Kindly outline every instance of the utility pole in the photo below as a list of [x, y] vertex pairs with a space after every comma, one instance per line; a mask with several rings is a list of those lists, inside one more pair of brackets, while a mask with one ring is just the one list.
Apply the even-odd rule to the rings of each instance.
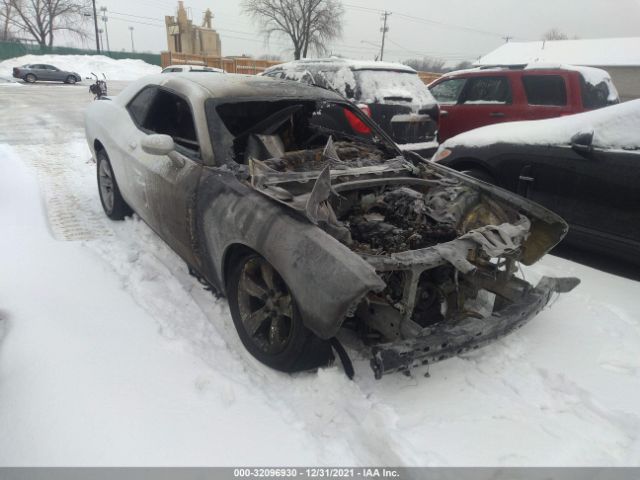
[[96, 50], [99, 55], [101, 51], [100, 46], [100, 42], [98, 26], [97, 14], [95, 0], [92, 0], [93, 14], [94, 25], [96, 41]]
[[131, 48], [132, 52], [135, 52], [134, 42], [133, 31], [134, 33], [134, 28], [133, 26], [129, 26], [129, 29], [131, 33]]
[[108, 33], [107, 24], [108, 19], [106, 14], [107, 10], [107, 8], [103, 6], [100, 9], [102, 13], [102, 20], [104, 23], [104, 27], [106, 39], [107, 47], [107, 51], [110, 52], [110, 46]]
[[391, 12], [386, 11], [382, 14], [383, 22], [383, 26], [381, 29], [382, 35], [382, 39], [380, 55], [380, 61], [383, 61], [384, 57], [385, 40], [387, 32], [389, 31], [389, 29], [387, 25], [387, 20], [388, 18], [391, 14]]
[[513, 38], [512, 36], [506, 35], [507, 36], [503, 36], [502, 39], [505, 40], [505, 43], [509, 43]]

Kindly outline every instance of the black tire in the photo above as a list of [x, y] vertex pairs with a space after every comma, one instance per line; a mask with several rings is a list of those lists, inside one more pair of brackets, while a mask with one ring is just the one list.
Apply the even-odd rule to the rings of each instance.
[[497, 185], [495, 179], [487, 172], [483, 170], [479, 169], [467, 169], [460, 172], [479, 180], [493, 185]]
[[68, 76], [64, 83], [70, 84], [74, 85], [77, 81], [76, 77], [72, 75]]
[[132, 210], [122, 197], [106, 151], [100, 149], [97, 153], [97, 177], [98, 187], [101, 203], [106, 215], [113, 220], [122, 220], [126, 217], [132, 215]]
[[24, 81], [27, 83], [34, 83], [37, 81], [37, 77], [33, 74], [30, 73], [26, 75], [25, 74]]
[[[293, 296], [288, 287], [274, 268], [262, 257], [255, 253], [248, 253], [235, 261], [230, 267], [227, 282], [227, 291], [230, 309], [233, 321], [241, 341], [250, 354], [262, 363], [274, 369], [285, 372], [292, 372], [308, 370], [327, 365], [334, 359], [329, 341], [321, 340], [305, 327]], [[254, 321], [255, 331], [250, 333], [251, 318], [258, 318], [258, 311], [269, 312], [266, 318]], [[266, 283], [263, 268], [271, 270], [271, 287]]]

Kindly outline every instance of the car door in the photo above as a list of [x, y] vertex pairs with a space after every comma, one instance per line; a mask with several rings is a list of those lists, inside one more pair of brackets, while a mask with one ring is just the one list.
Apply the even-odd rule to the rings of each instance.
[[532, 73], [524, 72], [520, 78], [526, 104], [522, 111], [522, 120], [533, 120], [551, 118], [575, 113], [575, 105], [572, 109], [572, 100], [575, 96], [571, 89], [572, 83], [567, 73]]
[[438, 129], [438, 139], [441, 142], [455, 135], [456, 125], [459, 120], [457, 113], [457, 104], [461, 93], [466, 83], [467, 78], [453, 78], [440, 81], [430, 87], [430, 91], [440, 106], [440, 113]]
[[31, 66], [31, 73], [32, 73], [36, 76], [38, 80], [42, 80], [45, 81], [49, 80], [49, 74], [47, 70], [46, 71], [46, 66], [41, 64], [36, 64]]
[[41, 65], [42, 69], [42, 77], [41, 77], [43, 80], [52, 81], [58, 80], [57, 75], [57, 69], [54, 67], [50, 65]]
[[494, 74], [472, 77], [468, 79], [455, 107], [455, 117], [452, 130], [454, 135], [483, 126], [517, 119], [515, 115], [516, 111], [513, 104], [513, 89], [510, 78], [506, 75]]
[[561, 215], [571, 225], [572, 235], [586, 238], [592, 243], [605, 245], [618, 244], [623, 248], [630, 247], [640, 250], [640, 152], [632, 151], [597, 149], [581, 152], [568, 145], [537, 147], [537, 153], [519, 154], [516, 160], [520, 168], [517, 191]]
[[[129, 170], [138, 193], [138, 200], [146, 213], [147, 221], [157, 233], [161, 235], [189, 264], [195, 264], [192, 237], [192, 221], [195, 205], [197, 188], [202, 169], [199, 138], [203, 132], [198, 133], [195, 122], [192, 107], [187, 98], [173, 91], [160, 87], [150, 87], [141, 100], [128, 106], [136, 114], [136, 106], [143, 101], [149, 101], [148, 107], [143, 115], [137, 118], [137, 129], [128, 140]], [[171, 136], [175, 143], [175, 151], [168, 155], [152, 155], [141, 149], [144, 137], [152, 134], [162, 134]]]

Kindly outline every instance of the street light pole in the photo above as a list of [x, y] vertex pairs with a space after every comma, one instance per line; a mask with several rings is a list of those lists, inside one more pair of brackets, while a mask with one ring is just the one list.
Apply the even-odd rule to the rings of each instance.
[[98, 24], [96, 8], [95, 0], [92, 0], [93, 13], [94, 25], [96, 41], [96, 49], [98, 54], [100, 54], [101, 50], [100, 49], [100, 42], [98, 30]]
[[131, 48], [132, 52], [135, 52], [134, 41], [133, 33], [134, 31], [134, 27], [132, 26], [130, 26], [129, 29], [131, 33]]
[[107, 51], [110, 52], [110, 46], [108, 32], [107, 23], [108, 19], [106, 15], [107, 9], [106, 7], [102, 6], [100, 9], [102, 13], [102, 20], [104, 23], [104, 27], [106, 39], [107, 47]]

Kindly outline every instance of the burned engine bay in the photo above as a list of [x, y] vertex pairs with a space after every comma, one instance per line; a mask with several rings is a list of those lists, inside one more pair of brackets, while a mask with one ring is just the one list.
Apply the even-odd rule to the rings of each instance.
[[[411, 162], [369, 132], [365, 135], [344, 134], [307, 124], [302, 128], [295, 124], [295, 115], [289, 115], [274, 128], [251, 132], [236, 151], [248, 164], [248, 181], [254, 189], [303, 215], [367, 262], [384, 282], [385, 288], [357, 299], [348, 313], [344, 325], [354, 327], [373, 348], [372, 368], [377, 376], [444, 359], [480, 346], [519, 327], [543, 308], [553, 293], [569, 291], [580, 282], [576, 279], [545, 279], [535, 288], [517, 275], [519, 262], [534, 263], [566, 234], [566, 225], [556, 216], [548, 222], [526, 211], [518, 200], [512, 203], [460, 176], [423, 161]], [[294, 131], [305, 132], [305, 139], [291, 139]]]

